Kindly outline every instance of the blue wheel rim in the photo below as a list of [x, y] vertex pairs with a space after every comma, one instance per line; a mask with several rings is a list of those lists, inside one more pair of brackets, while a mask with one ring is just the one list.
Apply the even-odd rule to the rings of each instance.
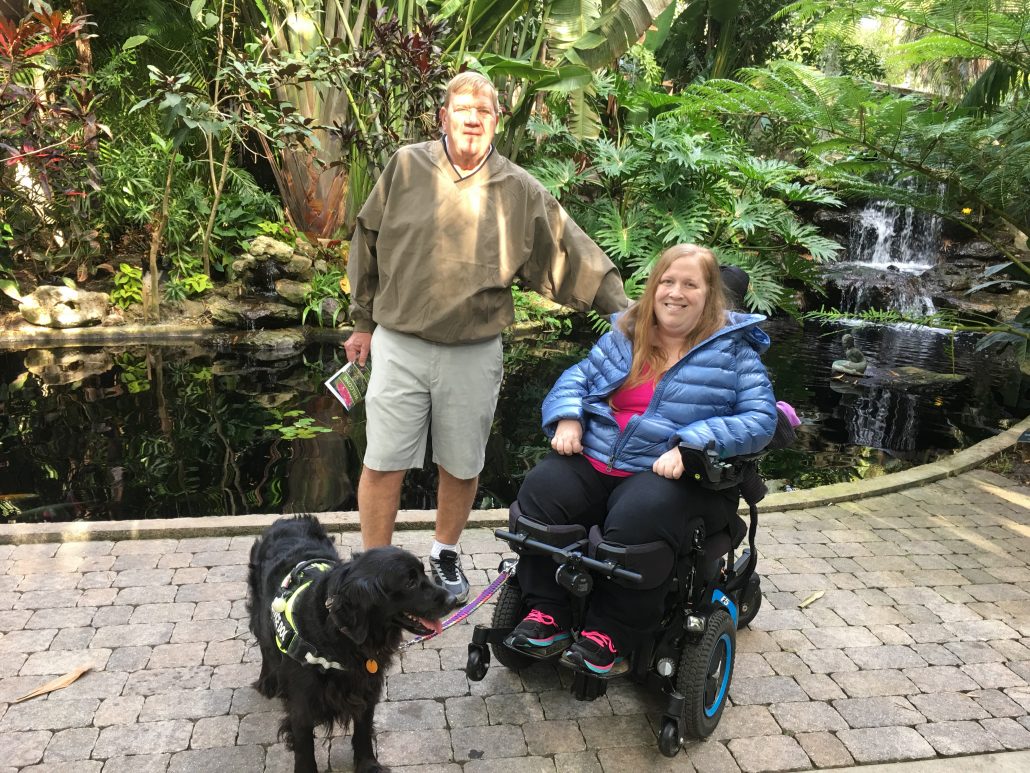
[[705, 680], [704, 713], [709, 718], [715, 715], [719, 709], [725, 697], [729, 681], [732, 664], [733, 644], [728, 633], [723, 633], [718, 640], [709, 661]]

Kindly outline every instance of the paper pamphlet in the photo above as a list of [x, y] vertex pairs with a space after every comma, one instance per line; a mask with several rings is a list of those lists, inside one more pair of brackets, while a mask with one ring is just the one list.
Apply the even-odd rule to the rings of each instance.
[[363, 399], [367, 390], [371, 367], [370, 360], [363, 366], [359, 366], [356, 361], [346, 364], [324, 382], [329, 391], [339, 400], [346, 410], [350, 410]]

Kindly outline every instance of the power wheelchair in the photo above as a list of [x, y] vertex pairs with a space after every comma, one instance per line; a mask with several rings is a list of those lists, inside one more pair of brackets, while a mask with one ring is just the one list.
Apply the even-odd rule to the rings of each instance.
[[[608, 680], [625, 675], [636, 682], [659, 689], [667, 699], [657, 743], [664, 756], [675, 757], [686, 737], [701, 738], [711, 735], [720, 720], [731, 681], [736, 649], [736, 630], [750, 624], [760, 609], [762, 597], [754, 539], [757, 527], [757, 504], [767, 492], [757, 472], [757, 462], [766, 452], [721, 461], [712, 444], [703, 451], [683, 449], [685, 472], [707, 487], [722, 490], [736, 485], [751, 510], [747, 545], [735, 559], [736, 550], [743, 540], [745, 530], [729, 528], [707, 535], [702, 518], [696, 518], [689, 527], [690, 539], [679, 556], [664, 542], [638, 546], [625, 546], [604, 542], [596, 525], [589, 532], [581, 525], [546, 525], [524, 516], [515, 502], [509, 516], [509, 528], [494, 532], [520, 556], [528, 552], [551, 556], [557, 565], [556, 579], [573, 598], [573, 629], [579, 631], [595, 574], [632, 586], [653, 588], [668, 585], [665, 610], [651, 638], [628, 656], [622, 669], [604, 676], [573, 670], [572, 692], [578, 700], [593, 700], [605, 694]], [[515, 672], [540, 660], [558, 660], [560, 651], [541, 659], [507, 647], [503, 642], [528, 612], [518, 584], [517, 559], [504, 559], [498, 570], [512, 574], [500, 591], [490, 626], [476, 625], [468, 649], [466, 675], [475, 682], [485, 677], [492, 658]]]

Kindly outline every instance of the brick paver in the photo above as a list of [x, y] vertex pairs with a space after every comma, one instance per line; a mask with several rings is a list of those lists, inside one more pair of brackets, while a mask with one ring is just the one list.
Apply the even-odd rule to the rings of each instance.
[[[376, 728], [380, 759], [398, 771], [469, 773], [528, 771], [753, 771], [794, 770], [1030, 749], [1030, 491], [992, 473], [976, 471], [930, 485], [840, 505], [762, 515], [759, 541], [765, 600], [750, 629], [739, 633], [737, 666], [722, 723], [710, 739], [690, 742], [674, 760], [660, 757], [655, 738], [663, 705], [652, 693], [627, 681], [612, 682], [607, 695], [591, 703], [576, 702], [567, 690], [568, 674], [548, 663], [514, 674], [495, 663], [482, 683], [468, 682], [463, 670], [470, 630], [466, 623], [404, 653], [390, 670]], [[293, 757], [278, 740], [279, 706], [253, 691], [259, 656], [246, 626], [245, 581], [250, 536], [0, 546], [0, 769], [98, 771], [289, 771]], [[465, 565], [480, 586], [493, 576], [503, 551], [488, 529], [471, 529], [464, 536]], [[13, 699], [81, 663], [94, 669], [65, 690], [15, 705]], [[350, 739], [339, 730], [317, 748], [321, 768], [350, 769]], [[432, 539], [427, 532], [400, 532], [398, 543], [423, 551]], [[338, 535], [344, 555], [359, 541], [352, 532]], [[825, 594], [804, 610], [798, 604], [817, 589]], [[489, 605], [472, 619], [488, 621]]]

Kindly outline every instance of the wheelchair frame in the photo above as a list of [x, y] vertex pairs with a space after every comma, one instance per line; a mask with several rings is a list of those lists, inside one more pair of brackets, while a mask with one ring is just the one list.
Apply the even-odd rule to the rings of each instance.
[[[629, 655], [629, 668], [616, 675], [602, 676], [575, 670], [571, 691], [578, 700], [593, 700], [605, 694], [608, 680], [626, 675], [636, 682], [661, 691], [667, 699], [658, 740], [659, 750], [669, 758], [676, 755], [686, 736], [705, 737], [714, 731], [720, 719], [730, 685], [735, 658], [736, 630], [749, 624], [761, 606], [760, 578], [755, 571], [757, 560], [754, 541], [757, 525], [757, 502], [764, 494], [744, 485], [746, 476], [757, 477], [756, 464], [762, 453], [720, 462], [712, 446], [696, 455], [692, 476], [708, 487], [722, 489], [738, 484], [750, 507], [748, 543], [737, 560], [733, 541], [712, 578], [700, 576], [707, 553], [705, 528], [700, 518], [693, 524], [688, 548], [675, 558], [668, 603], [655, 637]], [[643, 576], [612, 559], [602, 560], [588, 555], [589, 541], [584, 535], [561, 547], [541, 540], [526, 523], [544, 526], [523, 517], [513, 520], [511, 530], [499, 529], [494, 533], [520, 555], [526, 551], [550, 556], [559, 566], [555, 577], [573, 598], [574, 630], [580, 629], [594, 574], [626, 583], [641, 583]], [[518, 559], [504, 559], [498, 570], [513, 572], [500, 597], [491, 626], [475, 625], [465, 672], [475, 682], [485, 677], [491, 661], [490, 648], [504, 665], [521, 661], [526, 668], [538, 658], [506, 648], [504, 641], [521, 618], [498, 620], [498, 613], [511, 614], [510, 593], [519, 592], [514, 568]], [[557, 654], [542, 659], [554, 661]]]

